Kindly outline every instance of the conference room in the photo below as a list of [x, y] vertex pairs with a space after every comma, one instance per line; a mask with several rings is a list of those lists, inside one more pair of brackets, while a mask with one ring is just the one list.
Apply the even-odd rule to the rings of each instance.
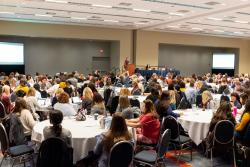
[[111, 0], [107, 1], [93, 0], [3, 0], [0, 4], [0, 144], [0, 166], [35, 167], [80, 167], [89, 166], [104, 167], [183, 166], [197, 167], [219, 166], [250, 167], [250, 162], [250, 86], [250, 56], [250, 0], [174, 0]]

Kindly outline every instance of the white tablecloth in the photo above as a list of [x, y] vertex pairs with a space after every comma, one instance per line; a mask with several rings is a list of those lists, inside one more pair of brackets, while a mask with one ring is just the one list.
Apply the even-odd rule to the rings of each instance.
[[[74, 162], [78, 161], [79, 160], [87, 155], [89, 151], [93, 150], [94, 147], [96, 143], [96, 139], [95, 137], [106, 131], [105, 129], [101, 129], [97, 120], [92, 119], [94, 118], [87, 117], [87, 121], [77, 121], [74, 119], [70, 119], [66, 117], [65, 117], [62, 123], [62, 126], [67, 129], [71, 131], [72, 135], [72, 146], [74, 150]], [[49, 120], [48, 120], [41, 122], [37, 123], [33, 129], [32, 136], [32, 140], [36, 141], [36, 142], [40, 143], [44, 140], [43, 131], [44, 127], [50, 125]]]
[[181, 124], [184, 129], [184, 130], [188, 132], [189, 136], [196, 145], [199, 145], [206, 136], [209, 130], [210, 121], [211, 121], [213, 115], [213, 111], [211, 110], [202, 111], [201, 109], [191, 110], [193, 109], [189, 109], [185, 110], [176, 110], [173, 112], [177, 113], [181, 113], [185, 114], [178, 118], [178, 122]]

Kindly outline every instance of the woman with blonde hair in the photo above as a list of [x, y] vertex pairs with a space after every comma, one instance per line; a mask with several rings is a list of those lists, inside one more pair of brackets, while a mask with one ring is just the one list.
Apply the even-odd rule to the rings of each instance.
[[3, 104], [4, 105], [6, 114], [12, 113], [11, 112], [14, 106], [11, 102], [10, 97], [10, 87], [8, 85], [4, 85], [2, 88], [2, 94], [0, 96], [0, 100]]
[[144, 108], [142, 112], [142, 115], [138, 118], [127, 120], [126, 121], [127, 125], [135, 128], [139, 128], [137, 130], [137, 140], [139, 143], [152, 144], [156, 144], [158, 140], [160, 132], [160, 123], [158, 114], [156, 113], [154, 105], [151, 100], [145, 100], [144, 103]]
[[119, 95], [122, 96], [131, 96], [131, 94], [128, 88], [123, 87], [123, 88], [120, 89], [120, 91]]
[[83, 91], [82, 102], [82, 108], [87, 110], [87, 114], [90, 114], [91, 113], [91, 109], [93, 98], [93, 94], [92, 90], [88, 87], [85, 87]]
[[132, 83], [133, 90], [132, 88], [131, 93], [133, 95], [141, 95], [142, 91], [139, 87], [138, 83], [135, 79]]
[[211, 109], [215, 108], [215, 101], [214, 103], [213, 98], [211, 92], [206, 90], [206, 92], [205, 90], [202, 94], [202, 102], [203, 110], [207, 109]]
[[35, 96], [36, 92], [35, 88], [31, 87], [31, 89], [30, 87], [26, 97], [25, 96], [25, 100], [30, 108], [33, 114], [35, 114], [36, 110], [36, 109], [40, 109], [41, 108], [39, 104], [38, 103], [37, 98]]
[[58, 102], [58, 98], [60, 94], [64, 92], [63, 88], [58, 88], [55, 92], [54, 96], [53, 96], [52, 100], [51, 104], [52, 102], [52, 106], [53, 106]]

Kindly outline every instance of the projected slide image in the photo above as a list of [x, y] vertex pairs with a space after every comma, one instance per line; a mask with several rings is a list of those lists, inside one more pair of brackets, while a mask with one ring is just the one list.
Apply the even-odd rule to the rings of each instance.
[[213, 56], [213, 64], [212, 68], [215, 69], [234, 69], [235, 63], [235, 54], [229, 53], [214, 53]]
[[3, 65], [23, 65], [24, 63], [24, 45], [19, 43], [12, 43], [0, 42], [0, 64]]

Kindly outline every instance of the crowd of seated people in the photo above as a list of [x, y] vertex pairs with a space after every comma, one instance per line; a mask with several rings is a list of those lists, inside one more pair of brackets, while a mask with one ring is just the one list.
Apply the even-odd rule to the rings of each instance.
[[[153, 74], [148, 80], [139, 74], [129, 76], [126, 72], [121, 74], [116, 75], [112, 73], [101, 75], [97, 72], [85, 76], [77, 72], [67, 73], [58, 73], [54, 76], [51, 76], [37, 73], [33, 78], [31, 75], [24, 75], [16, 73], [11, 73], [7, 76], [3, 73], [0, 74], [1, 83], [0, 92], [1, 94], [0, 99], [5, 108], [5, 112], [6, 117], [14, 113], [20, 121], [24, 131], [25, 140], [30, 140], [30, 136], [33, 128], [39, 119], [35, 112], [41, 107], [38, 103], [38, 99], [43, 98], [49, 98], [55, 111], [49, 114], [50, 121], [53, 126], [47, 127], [44, 131], [50, 136], [60, 136], [63, 138], [70, 138], [71, 134], [60, 126], [64, 116], [74, 116], [78, 113], [71, 104], [71, 97], [78, 96], [82, 99], [81, 109], [86, 110], [86, 114], [98, 114], [105, 117], [114, 115], [112, 123], [115, 117], [124, 117], [126, 125], [137, 129], [137, 138], [140, 143], [153, 144], [157, 143], [160, 131], [160, 123], [163, 118], [170, 115], [176, 118], [182, 116], [173, 110], [191, 108], [192, 104], [204, 109], [213, 109], [215, 112], [210, 125], [208, 136], [212, 134], [214, 125], [220, 120], [230, 120], [235, 126], [235, 136], [238, 142], [242, 142], [248, 127], [250, 120], [249, 114], [250, 110], [248, 97], [250, 96], [250, 83], [248, 74], [242, 74], [232, 77], [221, 74], [214, 75], [208, 74], [201, 76], [192, 75], [187, 77], [175, 76], [171, 73], [164, 77]], [[125, 129], [123, 129], [124, 134], [116, 134], [116, 130], [111, 123], [110, 131], [100, 139], [104, 145], [101, 149], [96, 145], [96, 153], [100, 154], [101, 150], [106, 154], [119, 137], [125, 135], [123, 140], [130, 140]], [[132, 105], [130, 96], [147, 96], [144, 104], [136, 108]], [[214, 94], [221, 94], [220, 105], [215, 104]], [[109, 90], [109, 96], [102, 95], [100, 89]], [[237, 110], [237, 117], [231, 114], [233, 110]], [[114, 111], [108, 111], [114, 106]], [[115, 89], [120, 88], [118, 93]], [[107, 158], [105, 154], [103, 158]], [[117, 113], [122, 113], [118, 116]], [[69, 140], [66, 141], [70, 144]]]

